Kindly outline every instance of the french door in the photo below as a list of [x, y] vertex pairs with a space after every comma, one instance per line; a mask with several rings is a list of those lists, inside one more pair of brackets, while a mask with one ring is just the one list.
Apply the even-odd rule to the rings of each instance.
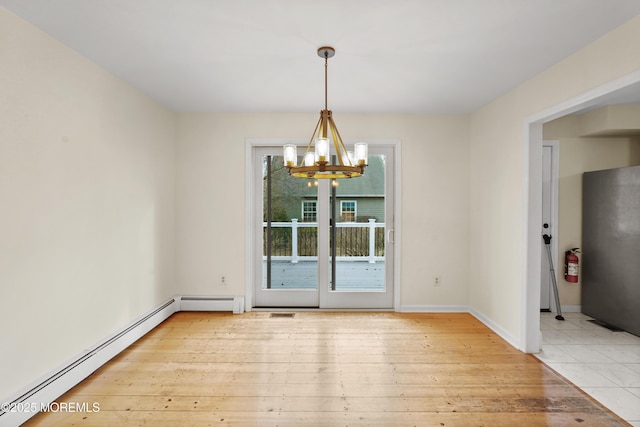
[[259, 200], [255, 200], [254, 226], [256, 242], [254, 256], [255, 279], [253, 300], [255, 307], [299, 307], [373, 309], [393, 308], [394, 247], [393, 146], [369, 146], [369, 164], [363, 176], [351, 179], [311, 180], [291, 177], [283, 166], [282, 147], [254, 147], [254, 193]]

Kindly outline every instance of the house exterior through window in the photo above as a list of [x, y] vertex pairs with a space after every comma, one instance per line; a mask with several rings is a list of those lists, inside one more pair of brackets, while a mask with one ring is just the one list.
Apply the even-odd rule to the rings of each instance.
[[340, 203], [341, 221], [346, 222], [355, 222], [356, 218], [356, 211], [357, 201], [341, 201]]
[[[330, 213], [335, 209], [336, 222], [344, 222], [348, 223], [363, 222], [373, 219], [379, 224], [383, 224], [385, 220], [385, 183], [384, 178], [385, 174], [384, 163], [382, 156], [374, 156], [370, 158], [366, 175], [357, 179], [336, 180], [335, 195], [328, 201]], [[283, 221], [288, 221], [295, 218], [301, 222], [318, 223], [318, 189], [316, 185], [299, 185], [300, 181], [295, 179], [295, 184], [281, 186], [273, 193], [278, 195], [278, 200], [281, 206]], [[287, 170], [282, 168], [273, 173], [282, 173], [283, 176], [279, 176], [273, 181], [277, 184], [286, 183], [289, 178]]]
[[303, 222], [317, 222], [317, 201], [302, 201], [302, 216]]

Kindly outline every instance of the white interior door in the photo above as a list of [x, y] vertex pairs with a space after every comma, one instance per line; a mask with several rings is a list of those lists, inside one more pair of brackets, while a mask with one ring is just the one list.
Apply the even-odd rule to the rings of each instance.
[[[557, 271], [557, 189], [558, 159], [558, 145], [557, 141], [544, 141], [543, 145], [542, 168], [542, 223], [541, 234], [547, 234], [552, 236], [550, 247], [555, 270]], [[552, 293], [551, 270], [548, 258], [547, 249], [542, 239], [541, 251], [541, 266], [540, 309], [543, 311], [557, 311]]]
[[254, 177], [255, 211], [253, 220], [254, 238], [257, 243], [253, 252], [255, 273], [253, 307], [379, 308], [393, 308], [394, 294], [394, 200], [393, 196], [394, 150], [392, 146], [369, 146], [369, 165], [363, 177], [337, 180], [309, 180], [290, 177], [282, 165], [281, 147], [254, 147]]

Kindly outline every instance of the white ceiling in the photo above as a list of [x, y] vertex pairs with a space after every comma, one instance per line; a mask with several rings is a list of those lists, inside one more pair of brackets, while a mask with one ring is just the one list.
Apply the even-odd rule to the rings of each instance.
[[0, 4], [95, 62], [174, 111], [229, 112], [318, 112], [324, 105], [323, 60], [316, 55], [316, 48], [327, 44], [336, 48], [336, 56], [329, 60], [329, 108], [336, 112], [389, 113], [467, 113], [475, 110], [566, 57], [640, 13], [640, 0], [232, 0], [0, 0]]

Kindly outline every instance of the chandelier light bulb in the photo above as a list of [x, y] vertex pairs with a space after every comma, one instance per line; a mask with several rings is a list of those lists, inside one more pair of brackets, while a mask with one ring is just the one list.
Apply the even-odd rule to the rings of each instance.
[[368, 145], [362, 141], [358, 143], [354, 144], [354, 148], [355, 154], [356, 164], [361, 166], [368, 165]]
[[297, 148], [295, 145], [291, 144], [285, 144], [284, 147], [284, 163], [286, 167], [293, 167], [297, 166]]
[[314, 166], [316, 161], [316, 157], [314, 153], [312, 152], [307, 152], [304, 157], [304, 166], [309, 167], [310, 167]]
[[329, 153], [329, 143], [327, 139], [325, 138], [318, 138], [316, 142], [316, 155], [319, 162], [324, 162], [328, 161]]
[[354, 166], [357, 164], [354, 152], [352, 151], [347, 151], [347, 156], [349, 163], [350, 166]]

